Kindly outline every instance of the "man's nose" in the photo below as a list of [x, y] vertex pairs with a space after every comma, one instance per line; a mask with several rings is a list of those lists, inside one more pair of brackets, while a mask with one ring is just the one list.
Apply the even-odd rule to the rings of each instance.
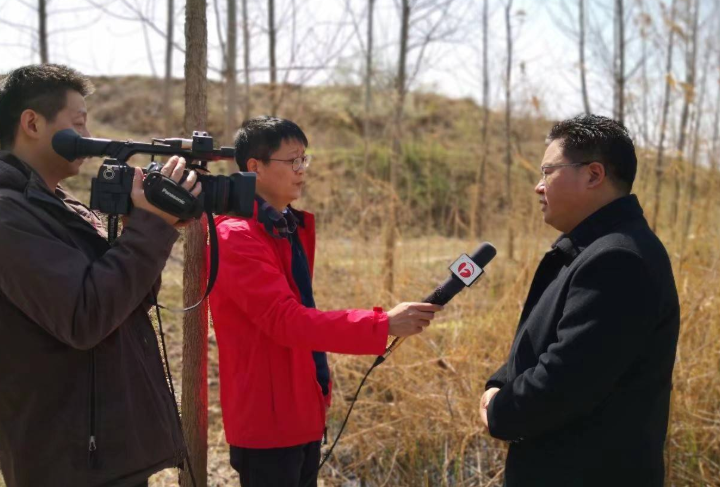
[[541, 178], [537, 185], [535, 187], [535, 192], [540, 195], [544, 194], [545, 192], [545, 183]]

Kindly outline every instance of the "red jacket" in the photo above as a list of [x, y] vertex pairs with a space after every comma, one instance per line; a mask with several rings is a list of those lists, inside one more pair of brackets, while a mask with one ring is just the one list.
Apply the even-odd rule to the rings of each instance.
[[[312, 350], [351, 354], [379, 355], [384, 352], [388, 335], [388, 316], [380, 310], [346, 310], [325, 312], [302, 306], [298, 289], [292, 278], [290, 241], [286, 238], [273, 237], [257, 219], [257, 204], [254, 218], [217, 217], [220, 264], [217, 280], [210, 297], [210, 307], [219, 349], [220, 389], [226, 440], [233, 446], [252, 448], [271, 448], [291, 446], [321, 440], [325, 424], [325, 410], [331, 397], [324, 397], [316, 376]], [[315, 235], [313, 214], [303, 213], [297, 231], [306, 252], [311, 275], [314, 261]]]

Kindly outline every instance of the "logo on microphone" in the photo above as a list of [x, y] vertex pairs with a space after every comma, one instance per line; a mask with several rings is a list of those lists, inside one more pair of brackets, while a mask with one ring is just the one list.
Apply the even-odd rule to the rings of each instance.
[[468, 263], [464, 262], [460, 264], [458, 268], [458, 272], [460, 276], [466, 278], [470, 278], [473, 274], [475, 269], [473, 265], [473, 264]]
[[450, 271], [468, 287], [472, 285], [483, 273], [483, 269], [473, 262], [467, 254], [462, 254], [450, 267]]

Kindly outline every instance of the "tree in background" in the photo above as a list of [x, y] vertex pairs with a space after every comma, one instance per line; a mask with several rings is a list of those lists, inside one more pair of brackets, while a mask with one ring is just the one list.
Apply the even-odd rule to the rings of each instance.
[[46, 0], [38, 0], [38, 33], [40, 57], [42, 64], [46, 64], [50, 61], [48, 60], [47, 25]]
[[[363, 177], [367, 179], [371, 156], [370, 145], [371, 139], [370, 124], [372, 105], [372, 87], [373, 65], [373, 27], [375, 0], [368, 0], [367, 29], [365, 60], [364, 93], [365, 91], [363, 128], [364, 150]], [[367, 203], [367, 181], [363, 181], [361, 185], [361, 211], [365, 210]]]
[[469, 236], [472, 238], [479, 237], [483, 230], [483, 224], [484, 220], [482, 214], [486, 210], [485, 203], [485, 190], [486, 168], [488, 152], [488, 132], [490, 109], [490, 83], [488, 57], [488, 0], [483, 0], [482, 17], [483, 34], [482, 49], [483, 66], [482, 71], [483, 103], [482, 102], [483, 118], [481, 132], [481, 146], [482, 156], [475, 175], [475, 187], [473, 193], [473, 200], [471, 203], [471, 211], [469, 219]]
[[172, 103], [172, 62], [173, 48], [174, 26], [174, 0], [167, 0], [167, 14], [165, 52], [165, 72], [163, 88], [163, 117], [165, 121], [165, 134], [171, 134], [173, 130]]
[[656, 231], [659, 217], [663, 175], [663, 166], [664, 148], [666, 132], [671, 95], [671, 90], [674, 80], [672, 70], [672, 63], [673, 57], [675, 28], [674, 19], [676, 11], [676, 4], [677, 0], [672, 0], [669, 13], [666, 17], [666, 23], [668, 27], [668, 38], [666, 58], [665, 79], [665, 90], [664, 95], [659, 140], [657, 148], [655, 192], [652, 217], [652, 229]]
[[275, 0], [268, 0], [268, 25], [269, 47], [270, 91], [269, 96], [270, 96], [271, 114], [276, 117], [279, 103], [277, 89], [277, 73], [276, 50], [276, 34], [277, 36], [275, 21]]
[[674, 229], [678, 220], [679, 204], [681, 197], [681, 175], [683, 171], [683, 161], [687, 159], [685, 155], [690, 113], [696, 99], [696, 81], [698, 41], [698, 29], [700, 5], [698, 0], [683, 0], [687, 8], [684, 15], [685, 33], [685, 81], [682, 85], [683, 93], [683, 104], [677, 141], [673, 180], [674, 188], [674, 197], [672, 201], [670, 222]]
[[243, 44], [244, 92], [244, 107], [243, 112], [245, 120], [251, 118], [251, 112], [252, 102], [250, 92], [250, 35], [248, 13], [248, 0], [242, 0]]
[[625, 112], [625, 84], [627, 79], [625, 69], [625, 52], [626, 48], [624, 4], [622, 0], [615, 0], [614, 5], [614, 47], [613, 66], [614, 88], [613, 118], [624, 124]]
[[513, 0], [507, 0], [505, 8], [506, 40], [507, 51], [505, 85], [506, 96], [505, 103], [505, 155], [506, 173], [504, 205], [508, 216], [508, 229], [507, 252], [509, 260], [514, 258], [514, 232], [512, 190], [512, 181], [511, 174], [513, 158], [512, 156], [511, 139], [512, 97], [512, 63], [513, 45], [511, 15]]
[[590, 106], [587, 83], [586, 74], [585, 51], [585, 34], [586, 30], [585, 13], [585, 0], [578, 0], [579, 12], [579, 39], [578, 43], [579, 51], [579, 65], [583, 103], [584, 110], [587, 115], [592, 113]]
[[394, 292], [395, 251], [397, 228], [397, 213], [398, 209], [397, 192], [397, 179], [398, 167], [402, 161], [403, 114], [406, 92], [406, 69], [408, 50], [408, 42], [411, 11], [410, 0], [402, 0], [401, 7], [401, 21], [399, 59], [395, 87], [395, 101], [393, 125], [392, 150], [389, 175], [390, 191], [389, 208], [385, 231], [385, 258], [384, 262], [385, 290], [388, 296], [392, 296]]
[[[208, 403], [207, 370], [208, 336], [208, 323], [207, 302], [183, 316], [182, 418], [184, 432], [190, 458], [198, 487], [207, 487]], [[186, 6], [185, 29], [186, 56], [185, 63], [185, 106], [184, 129], [186, 135], [191, 135], [194, 130], [204, 130], [207, 126], [207, 0], [187, 0]], [[186, 229], [184, 245], [183, 292], [184, 305], [188, 307], [200, 300], [207, 281], [205, 264], [206, 222], [205, 218], [192, 222]], [[180, 482], [183, 486], [192, 486], [189, 469], [181, 471]]]
[[[230, 143], [237, 128], [236, 114], [237, 110], [237, 20], [236, 0], [227, 0], [227, 43], [225, 67], [226, 74], [225, 79], [226, 102], [225, 113], [225, 142]], [[234, 166], [234, 161], [227, 161], [230, 167]]]

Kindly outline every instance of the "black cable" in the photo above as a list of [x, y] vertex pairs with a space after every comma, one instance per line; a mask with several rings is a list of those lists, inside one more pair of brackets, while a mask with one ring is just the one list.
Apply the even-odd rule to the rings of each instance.
[[[378, 356], [372, 366], [368, 370], [361, 381], [357, 390], [351, 402], [350, 406], [339, 431], [333, 443], [318, 466], [317, 470], [318, 474], [319, 472], [331, 455], [340, 438], [349, 419], [351, 413], [357, 400], [362, 388], [371, 372], [378, 366], [385, 361], [385, 357], [381, 356]], [[306, 485], [311, 485], [309, 481]]]
[[[157, 303], [157, 297], [155, 292], [153, 291], [152, 295], [158, 323], [158, 333], [160, 338], [164, 360], [165, 369], [167, 376], [174, 406], [175, 408], [176, 417], [180, 430], [183, 443], [186, 446], [179, 407], [177, 401], [174, 388], [165, 341], [165, 335], [162, 326], [161, 314], [159, 305]], [[197, 487], [196, 481], [192, 467], [192, 463], [188, 452], [186, 450], [185, 463], [187, 464], [193, 487]]]

